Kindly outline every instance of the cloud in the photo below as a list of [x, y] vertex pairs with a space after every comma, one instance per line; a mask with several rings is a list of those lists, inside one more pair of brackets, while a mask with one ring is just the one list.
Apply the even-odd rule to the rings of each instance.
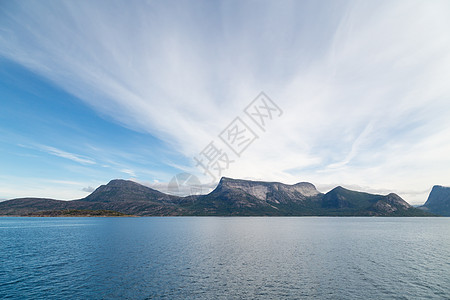
[[[155, 135], [186, 158], [196, 155], [234, 119], [262, 89], [285, 111], [282, 117], [270, 123], [268, 129], [226, 172], [226, 176], [282, 181], [290, 183], [305, 180], [317, 183], [336, 182], [389, 190], [426, 190], [434, 184], [448, 185], [450, 178], [445, 166], [450, 166], [449, 112], [450, 38], [448, 34], [450, 3], [446, 1], [383, 1], [371, 2], [349, 1], [326, 5], [301, 1], [261, 2], [257, 6], [250, 2], [198, 3], [177, 3], [178, 10], [166, 2], [145, 2], [139, 3], [117, 2], [105, 4], [101, 1], [77, 3], [43, 1], [24, 4], [15, 2], [3, 11], [0, 20], [0, 55], [32, 70], [79, 98], [100, 114], [111, 118], [126, 127]], [[43, 151], [86, 165], [96, 164], [93, 159], [50, 147], [43, 147]], [[120, 169], [134, 178], [137, 166], [127, 166]], [[169, 162], [191, 172], [194, 164], [183, 166], [178, 162]], [[408, 201], [419, 202], [419, 197], [411, 196]]]
[[351, 162], [351, 161], [358, 153], [362, 144], [363, 144], [365, 139], [367, 139], [370, 133], [373, 129], [373, 124], [374, 123], [370, 122], [352, 143], [350, 152], [346, 155], [343, 161], [330, 164], [325, 168], [329, 169], [333, 169], [341, 167], [346, 165]]
[[37, 177], [17, 176], [0, 174], [0, 180], [4, 183], [0, 190], [1, 198], [7, 199], [31, 197], [48, 198], [62, 200], [67, 200], [80, 199], [86, 196], [86, 191], [83, 191], [83, 187], [94, 185], [95, 186], [101, 184], [96, 181], [90, 182], [78, 181], [80, 182], [72, 181], [68, 181], [56, 179]]
[[183, 197], [184, 196], [204, 194], [207, 194], [212, 191], [216, 187], [216, 183], [210, 183], [212, 182], [204, 183], [199, 184], [201, 185], [186, 183], [181, 183], [176, 186], [177, 188], [170, 184], [172, 182], [151, 182], [135, 180], [138, 183], [164, 193]]
[[97, 163], [96, 162], [89, 158], [79, 155], [71, 153], [58, 149], [54, 147], [42, 145], [38, 145], [40, 146], [37, 146], [40, 150], [48, 153], [49, 154], [68, 159], [81, 164], [88, 165], [94, 165]]
[[121, 172], [127, 174], [132, 177], [136, 177], [136, 175], [134, 171], [132, 170], [126, 169], [122, 169]]
[[87, 187], [85, 187], [81, 189], [84, 193], [85, 192], [91, 193], [96, 189], [90, 186]]

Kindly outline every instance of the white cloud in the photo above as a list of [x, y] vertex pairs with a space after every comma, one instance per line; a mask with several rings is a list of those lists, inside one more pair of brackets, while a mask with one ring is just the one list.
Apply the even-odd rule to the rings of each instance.
[[[65, 151], [55, 147], [44, 145], [38, 144], [28, 143], [26, 144], [16, 144], [16, 146], [23, 148], [37, 150], [52, 155], [67, 159], [80, 164], [85, 165], [96, 165], [97, 163], [92, 159], [86, 156]], [[26, 153], [28, 154], [21, 154], [21, 155], [30, 157], [34, 157], [38, 158], [39, 156], [32, 154]]]
[[98, 186], [103, 183], [96, 181], [87, 182], [79, 181], [70, 181], [48, 178], [16, 176], [10, 175], [0, 175], [0, 179], [4, 184], [0, 190], [0, 198], [4, 199], [23, 198], [28, 197], [49, 198], [61, 200], [69, 200], [80, 199], [86, 196], [86, 191], [82, 191], [87, 186]]
[[53, 155], [71, 160], [78, 163], [88, 165], [93, 165], [97, 163], [91, 159], [84, 156], [79, 155], [64, 151], [51, 146], [39, 145], [38, 148], [39, 149], [52, 155]]
[[[450, 185], [450, 176], [445, 171], [450, 165], [449, 148], [450, 78], [450, 3], [446, 1], [382, 1], [372, 2], [350, 1], [340, 5], [307, 5], [303, 2], [231, 3], [208, 5], [199, 3], [179, 4], [180, 9], [173, 9], [167, 2], [127, 3], [110, 3], [104, 8], [102, 2], [77, 3], [60, 1], [52, 2], [14, 3], [0, 21], [0, 55], [17, 62], [46, 77], [78, 97], [101, 114], [109, 116], [125, 126], [154, 134], [185, 156], [190, 157], [200, 152], [263, 89], [285, 112], [245, 153], [226, 174], [234, 177], [293, 182], [307, 180], [317, 183], [331, 182], [369, 187], [380, 190], [423, 191], [435, 184]], [[96, 164], [91, 159], [47, 146], [43, 151], [84, 164]], [[406, 201], [421, 202], [426, 200], [405, 193]], [[133, 166], [121, 170], [135, 178]], [[180, 166], [191, 171], [193, 166]]]
[[121, 172], [126, 174], [132, 177], [136, 177], [136, 175], [134, 171], [129, 169], [122, 169]]
[[85, 187], [81, 189], [83, 192], [92, 193], [95, 189], [94, 187], [88, 186], [89, 187]]
[[184, 183], [186, 184], [181, 183], [175, 186], [178, 188], [176, 188], [168, 182], [150, 182], [134, 180], [138, 183], [151, 188], [167, 194], [179, 196], [183, 197], [184, 196], [195, 195], [206, 194], [212, 191], [216, 187], [216, 183], [201, 183], [200, 185], [189, 183]]

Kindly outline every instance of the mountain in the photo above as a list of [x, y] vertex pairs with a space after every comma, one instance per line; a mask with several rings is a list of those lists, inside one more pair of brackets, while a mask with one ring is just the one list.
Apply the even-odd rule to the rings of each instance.
[[168, 195], [148, 187], [144, 186], [133, 181], [117, 179], [111, 181], [106, 185], [102, 185], [95, 190], [89, 196], [79, 201], [100, 202], [108, 203], [113, 202], [126, 202], [130, 200], [137, 201], [137, 202], [148, 201], [158, 203], [171, 203], [176, 197]]
[[27, 215], [31, 213], [42, 211], [59, 210], [75, 209], [74, 201], [63, 201], [51, 199], [39, 198], [19, 198], [17, 199], [9, 200], [0, 202], [0, 215]]
[[450, 216], [450, 187], [446, 187], [435, 185], [432, 189], [426, 202], [421, 208], [431, 213], [440, 215], [445, 216]]
[[74, 202], [89, 203], [94, 205], [89, 209], [110, 210], [132, 215], [179, 215], [184, 213], [176, 204], [179, 197], [168, 195], [148, 187], [144, 186], [133, 181], [116, 179], [110, 181], [107, 185], [103, 185], [99, 187], [88, 196], [82, 199], [73, 201]]
[[334, 215], [344, 215], [381, 216], [398, 216], [421, 215], [420, 210], [411, 206], [399, 196], [393, 193], [384, 196], [382, 195], [371, 194], [362, 192], [352, 191], [339, 186], [325, 194], [322, 199], [322, 207], [326, 210], [327, 214]]
[[292, 185], [288, 185], [277, 182], [269, 182], [242, 180], [223, 177], [216, 188], [210, 194], [195, 197], [181, 204], [195, 215], [292, 215], [314, 215], [314, 208], [319, 207], [319, 202], [322, 194], [316, 190], [315, 186], [310, 183], [303, 182]]
[[382, 195], [377, 195], [353, 191], [341, 187], [337, 187], [325, 194], [320, 193], [313, 184], [305, 182], [289, 185], [277, 182], [250, 181], [223, 177], [215, 189], [210, 194], [184, 197], [168, 195], [153, 189], [128, 180], [113, 180], [108, 183], [97, 188], [93, 193], [82, 199], [67, 201], [37, 198], [26, 198], [16, 199], [0, 202], [0, 215], [68, 215], [67, 211], [74, 211], [89, 210], [89, 215], [101, 214], [101, 211], [107, 211], [110, 215], [115, 213], [131, 215], [150, 216], [202, 215], [223, 216], [417, 216], [430, 215], [426, 212], [412, 207], [396, 194]]
[[171, 215], [182, 215], [186, 213], [175, 203], [178, 197], [165, 194], [158, 191], [131, 181], [125, 180], [112, 180], [107, 185], [103, 185], [99, 187], [87, 197], [78, 200], [66, 201], [38, 198], [24, 198], [16, 199], [0, 202], [0, 215], [29, 215], [44, 211], [49, 212], [53, 211], [72, 210], [105, 210], [118, 212], [130, 215], [156, 215], [160, 216]]
[[291, 216], [396, 216], [416, 216], [426, 215], [421, 210], [414, 208], [396, 194], [382, 195], [377, 195], [353, 191], [341, 187], [337, 187], [325, 194], [320, 193], [313, 184], [305, 182], [289, 185], [276, 182], [267, 182], [222, 178], [215, 190], [207, 195], [200, 196], [186, 206], [187, 210], [196, 215], [258, 215]]

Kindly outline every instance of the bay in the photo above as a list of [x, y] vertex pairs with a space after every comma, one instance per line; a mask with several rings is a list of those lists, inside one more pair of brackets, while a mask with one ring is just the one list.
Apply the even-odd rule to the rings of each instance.
[[450, 218], [294, 217], [162, 217], [140, 218], [34, 218], [2, 217], [0, 221], [0, 298], [11, 299], [317, 299], [450, 299]]

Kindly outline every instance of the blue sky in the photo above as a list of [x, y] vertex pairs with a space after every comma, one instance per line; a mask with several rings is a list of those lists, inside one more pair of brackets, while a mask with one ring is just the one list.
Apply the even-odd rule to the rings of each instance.
[[231, 177], [295, 183], [301, 181], [313, 182], [323, 193], [337, 184], [363, 191], [383, 193], [396, 192], [412, 204], [424, 203], [432, 184], [450, 185], [450, 84], [450, 1], [287, 1], [1, 1], [0, 7], [0, 199], [30, 196], [70, 199], [84, 197], [94, 188], [114, 178], [131, 179], [164, 190], [167, 182], [178, 172], [194, 173], [205, 183], [211, 182], [196, 165], [194, 158], [212, 141], [227, 149], [217, 137], [235, 117], [245, 117], [243, 110], [262, 90], [283, 110], [282, 116], [272, 119], [265, 132], [257, 132], [259, 138], [221, 174]]

